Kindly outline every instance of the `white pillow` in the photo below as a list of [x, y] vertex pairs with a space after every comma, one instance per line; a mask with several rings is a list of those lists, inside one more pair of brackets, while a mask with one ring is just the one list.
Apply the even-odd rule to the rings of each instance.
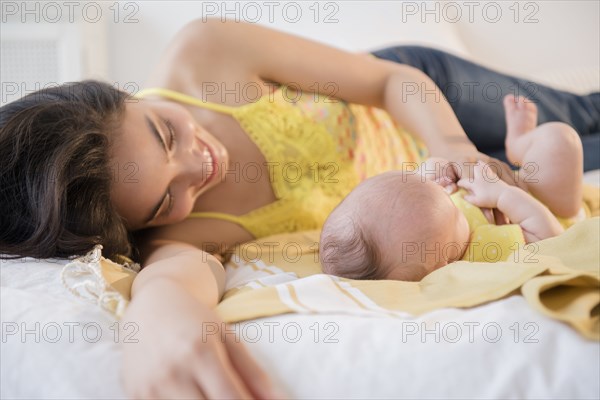
[[556, 69], [549, 69], [540, 71], [532, 75], [537, 82], [548, 85], [555, 88], [581, 94], [586, 94], [590, 92], [600, 92], [600, 68], [593, 66], [585, 67], [580, 65], [579, 67]]
[[597, 77], [600, 69], [600, 1], [571, 0], [569, 1], [495, 1], [473, 2], [447, 2], [458, 4], [461, 8], [463, 17], [456, 25], [461, 39], [476, 61], [496, 70], [537, 81], [537, 72], [557, 69], [562, 71], [583, 66], [595, 67]]
[[1, 373], [0, 398], [15, 399], [120, 398], [125, 398], [119, 383], [120, 355], [118, 344], [124, 337], [116, 334], [115, 316], [95, 305], [73, 296], [61, 283], [60, 272], [68, 260], [37, 260], [28, 258], [14, 261], [1, 260], [0, 273], [1, 290], [0, 297], [0, 312], [2, 331], [0, 366]]

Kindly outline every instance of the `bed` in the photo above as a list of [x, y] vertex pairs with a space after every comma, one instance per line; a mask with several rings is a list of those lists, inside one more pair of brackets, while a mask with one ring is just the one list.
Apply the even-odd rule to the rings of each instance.
[[[445, 307], [413, 316], [400, 312], [392, 317], [374, 312], [349, 312], [343, 307], [332, 307], [324, 312], [295, 312], [244, 320], [233, 325], [256, 359], [293, 398], [581, 398], [600, 398], [600, 345], [598, 341], [586, 339], [569, 325], [539, 313], [520, 294], [509, 293], [500, 299], [469, 308]], [[1, 315], [2, 319], [1, 398], [42, 399], [125, 398], [120, 382], [120, 344], [135, 339], [135, 328], [119, 326], [117, 306], [109, 301], [102, 308], [92, 301], [74, 295], [62, 270], [69, 260], [21, 259], [1, 262]], [[240, 265], [227, 264], [228, 288], [242, 287], [250, 281], [237, 273]], [[600, 186], [600, 170], [586, 174], [586, 180]], [[299, 277], [275, 276], [275, 286]], [[255, 262], [276, 268], [265, 260]], [[599, 248], [588, 250], [600, 254]]]

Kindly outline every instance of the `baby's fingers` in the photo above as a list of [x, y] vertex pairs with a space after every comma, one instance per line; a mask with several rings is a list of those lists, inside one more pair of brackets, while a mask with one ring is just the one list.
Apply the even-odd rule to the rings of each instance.
[[478, 193], [474, 190], [470, 190], [466, 188], [464, 188], [468, 190], [467, 191], [463, 196], [464, 200], [465, 200], [470, 203], [476, 205], [478, 205], [480, 196], [478, 196]]
[[466, 194], [462, 197], [468, 202], [474, 204], [475, 198], [476, 197], [471, 194]]
[[471, 179], [467, 178], [461, 178], [456, 184], [458, 187], [463, 188], [467, 190], [470, 190], [473, 186], [473, 182]]

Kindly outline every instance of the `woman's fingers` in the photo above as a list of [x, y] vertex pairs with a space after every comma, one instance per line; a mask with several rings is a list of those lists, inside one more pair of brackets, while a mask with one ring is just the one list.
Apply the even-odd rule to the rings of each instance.
[[444, 186], [444, 191], [445, 189], [446, 193], [451, 194], [455, 193], [458, 189], [456, 183], [451, 183], [451, 184]]
[[163, 399], [167, 400], [171, 399], [192, 400], [204, 400], [205, 398], [199, 386], [189, 377], [186, 379], [175, 379], [165, 384], [161, 384], [159, 390], [155, 395], [151, 396], [152, 399]]
[[222, 337], [222, 343], [215, 335], [215, 340], [210, 343], [203, 343], [211, 348], [206, 349], [194, 371], [194, 375], [205, 396], [209, 399], [218, 398], [253, 399], [284, 399], [288, 397], [274, 386], [268, 376], [252, 357], [243, 343], [239, 342], [234, 338], [228, 337]]
[[268, 376], [252, 357], [243, 343], [232, 340], [227, 340], [226, 345], [231, 362], [241, 378], [245, 383], [255, 397], [259, 399], [283, 399], [288, 398], [283, 392], [276, 387]]
[[233, 366], [228, 356], [226, 345], [220, 342], [220, 338], [208, 343], [203, 343], [204, 346], [210, 347], [210, 349], [204, 349], [204, 353], [193, 368], [195, 378], [206, 398], [211, 399], [252, 399], [254, 398], [240, 377], [237, 371]]

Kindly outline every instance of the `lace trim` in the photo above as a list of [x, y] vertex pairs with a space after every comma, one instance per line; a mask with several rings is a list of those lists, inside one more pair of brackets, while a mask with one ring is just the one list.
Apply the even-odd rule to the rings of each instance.
[[[84, 256], [75, 259], [62, 268], [60, 278], [64, 287], [75, 296], [87, 301], [95, 304], [118, 317], [121, 318], [129, 302], [123, 295], [116, 290], [107, 282], [102, 273], [102, 268], [101, 261], [106, 260], [101, 253], [102, 245], [97, 245], [91, 251]], [[136, 263], [125, 263], [123, 266], [135, 272], [139, 272], [141, 266]]]
[[[267, 161], [278, 163], [271, 184], [277, 200], [272, 203], [254, 210], [239, 217], [250, 232], [257, 238], [269, 234], [319, 228], [330, 211], [350, 190], [358, 182], [352, 159], [340, 152], [341, 143], [336, 142], [323, 124], [307, 115], [305, 110], [299, 108], [296, 104], [277, 96], [267, 108], [263, 103], [269, 98], [264, 97], [258, 101], [237, 109], [233, 115], [243, 129], [252, 139]], [[286, 179], [281, 167], [295, 163], [302, 177], [297, 180]], [[335, 166], [334, 180], [328, 178]], [[276, 131], [277, 135], [268, 133]], [[344, 108], [341, 102], [338, 107]]]

